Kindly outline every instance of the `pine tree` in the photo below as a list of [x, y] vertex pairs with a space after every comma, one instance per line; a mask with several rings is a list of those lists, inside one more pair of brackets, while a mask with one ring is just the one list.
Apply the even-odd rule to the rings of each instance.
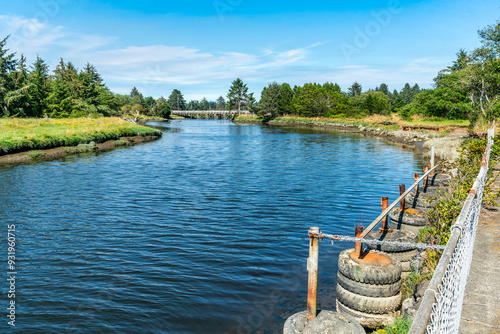
[[[172, 110], [186, 110], [186, 102], [180, 90], [174, 88], [167, 101], [167, 102], [171, 109]], [[194, 109], [189, 108], [193, 111]]]
[[227, 96], [231, 108], [237, 108], [238, 113], [241, 111], [242, 107], [248, 106], [249, 102], [249, 97], [248, 88], [246, 84], [239, 78], [233, 81], [228, 93]]
[[15, 70], [18, 62], [15, 58], [15, 53], [9, 54], [9, 49], [5, 48], [9, 35], [0, 41], [0, 113], [5, 115], [9, 115], [9, 112], [6, 99], [7, 94], [14, 89], [14, 83], [12, 79], [12, 74]]
[[349, 97], [353, 97], [361, 95], [362, 91], [362, 86], [356, 80], [348, 89], [348, 93], [347, 93]]
[[47, 105], [46, 100], [49, 94], [48, 71], [48, 65], [37, 55], [37, 59], [31, 67], [31, 72], [29, 75], [28, 79], [30, 86], [29, 91], [31, 99], [31, 111], [30, 116], [37, 117], [42, 117]]

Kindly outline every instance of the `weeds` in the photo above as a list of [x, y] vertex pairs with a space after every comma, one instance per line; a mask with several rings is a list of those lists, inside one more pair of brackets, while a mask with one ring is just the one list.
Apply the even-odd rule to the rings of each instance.
[[[451, 192], [441, 193], [439, 201], [434, 208], [429, 211], [429, 221], [433, 229], [432, 233], [437, 238], [439, 243], [443, 245], [447, 243], [450, 233], [450, 229], [453, 223], [460, 214], [463, 204], [467, 197], [479, 172], [481, 165], [482, 156], [486, 147], [486, 139], [483, 140], [475, 139], [464, 142], [460, 150], [460, 155], [455, 165], [458, 171], [458, 175], [450, 183]], [[490, 169], [488, 173], [488, 178], [484, 189], [483, 198], [483, 203], [489, 204], [497, 197], [499, 193], [494, 191], [489, 187], [494, 180], [492, 176], [491, 170], [494, 164], [493, 161], [490, 161]], [[500, 151], [494, 146], [489, 160], [498, 160], [500, 157]]]
[[407, 298], [415, 293], [415, 288], [419, 283], [427, 281], [431, 279], [433, 275], [440, 258], [440, 254], [434, 250], [430, 249], [426, 251], [424, 265], [420, 268], [419, 272], [412, 271], [408, 277], [402, 281], [401, 288], [402, 298], [403, 300]]
[[393, 323], [385, 326], [383, 329], [379, 329], [376, 333], [395, 334], [407, 334], [409, 331], [411, 327], [413, 321], [411, 318], [407, 318], [402, 316], [394, 319]]

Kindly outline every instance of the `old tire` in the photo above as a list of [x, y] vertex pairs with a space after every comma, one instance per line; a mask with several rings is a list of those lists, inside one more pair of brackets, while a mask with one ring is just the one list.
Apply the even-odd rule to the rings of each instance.
[[389, 324], [394, 320], [395, 314], [382, 314], [384, 315], [376, 314], [370, 314], [354, 310], [348, 307], [337, 300], [336, 301], [336, 308], [338, 313], [351, 317], [358, 321], [363, 327], [374, 329], [382, 327]]
[[447, 186], [449, 185], [451, 180], [451, 176], [447, 174], [436, 174], [433, 176], [429, 176], [428, 181], [428, 185], [434, 186], [445, 185], [443, 186]]
[[400, 290], [401, 284], [401, 280], [394, 283], [388, 284], [370, 284], [358, 282], [345, 277], [342, 273], [338, 272], [338, 283], [345, 289], [349, 291], [363, 296], [372, 297], [390, 297], [396, 295]]
[[337, 312], [324, 310], [319, 313], [315, 319], [307, 321], [307, 311], [302, 311], [294, 314], [287, 319], [284, 325], [283, 334], [311, 334], [315, 333], [336, 334], [338, 333], [343, 334], [365, 334], [366, 332], [358, 322], [350, 316], [341, 314]]
[[368, 251], [377, 254], [387, 256], [392, 260], [393, 264], [383, 267], [379, 266], [361, 265], [350, 259], [350, 255], [354, 250], [353, 248], [342, 251], [339, 256], [338, 265], [339, 270], [345, 277], [358, 282], [370, 284], [389, 284], [394, 283], [400, 280], [401, 272], [401, 266], [398, 261], [386, 253], [373, 250]]
[[395, 222], [391, 220], [389, 224], [389, 227], [395, 230], [399, 230], [408, 231], [413, 233], [417, 235], [421, 232], [419, 231], [425, 227], [425, 225], [421, 226], [408, 225], [400, 223]]
[[356, 294], [344, 289], [341, 285], [337, 284], [336, 295], [337, 300], [341, 303], [355, 310], [368, 313], [375, 314], [383, 314], [393, 312], [398, 309], [401, 304], [402, 295], [399, 292], [397, 295], [389, 297], [369, 297]]
[[441, 193], [445, 193], [449, 191], [449, 188], [445, 186], [441, 185], [437, 186], [435, 186], [419, 187], [419, 191], [417, 191], [421, 194], [435, 195], [439, 195]]
[[412, 192], [405, 197], [405, 208], [420, 209], [427, 210], [433, 208], [438, 201], [437, 199], [437, 195], [435, 194], [417, 194], [417, 196]]
[[[373, 231], [366, 236], [365, 239], [372, 239], [384, 241], [388, 241], [407, 242], [412, 243], [417, 242], [419, 236], [409, 231], [395, 230], [388, 233], [383, 233], [380, 231]], [[415, 249], [410, 247], [403, 247], [394, 245], [384, 244], [373, 244], [365, 243], [369, 249], [374, 249], [383, 251], [388, 252], [397, 252]]]
[[403, 262], [408, 262], [412, 260], [413, 258], [417, 256], [418, 252], [417, 248], [412, 250], [400, 252], [391, 252], [390, 255], [398, 260], [398, 261]]
[[416, 257], [418, 253], [418, 249], [413, 249], [413, 250], [401, 252], [395, 252], [389, 253], [400, 262], [402, 267], [402, 272], [409, 272], [412, 270], [411, 267], [411, 261]]
[[404, 211], [400, 211], [399, 208], [395, 208], [389, 212], [390, 220], [396, 223], [401, 223], [407, 225], [420, 226], [424, 226], [427, 221], [427, 217], [424, 212], [417, 209], [405, 209]]

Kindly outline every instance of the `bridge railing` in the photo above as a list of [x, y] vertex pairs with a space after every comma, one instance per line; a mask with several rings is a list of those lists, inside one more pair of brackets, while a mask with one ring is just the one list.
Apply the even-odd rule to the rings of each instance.
[[487, 146], [484, 153], [480, 171], [457, 219], [454, 225], [448, 242], [425, 293], [410, 330], [409, 334], [436, 333], [458, 333], [464, 296], [472, 259], [473, 249], [480, 211], [483, 192], [487, 176], [488, 164], [494, 137], [495, 125], [487, 132]]
[[171, 113], [177, 115], [225, 115], [244, 114], [249, 114], [250, 112], [246, 110], [240, 110], [239, 112], [236, 110], [172, 110]]

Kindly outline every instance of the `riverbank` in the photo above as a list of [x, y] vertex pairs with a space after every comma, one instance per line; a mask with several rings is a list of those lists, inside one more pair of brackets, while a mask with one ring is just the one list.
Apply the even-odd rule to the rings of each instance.
[[[441, 120], [437, 121], [427, 120], [423, 120], [412, 122], [404, 121], [396, 116], [383, 116], [378, 115], [360, 119], [309, 118], [302, 117], [288, 116], [278, 117], [266, 124], [285, 126], [291, 125], [324, 128], [331, 128], [342, 132], [359, 133], [368, 136], [374, 136], [396, 143], [416, 145], [423, 151], [424, 156], [428, 156], [431, 147], [435, 146], [435, 156], [448, 166], [458, 158], [458, 154], [457, 150], [463, 141], [468, 138], [467, 128], [469, 125], [469, 121], [459, 121]], [[240, 115], [233, 121], [240, 124], [263, 124], [262, 120], [255, 115]]]
[[163, 133], [159, 130], [128, 122], [116, 117], [106, 118], [44, 119], [24, 119], [16, 118], [0, 119], [0, 163], [18, 163], [41, 159], [55, 159], [71, 154], [92, 151], [106, 151], [119, 146], [131, 145], [160, 138]]

